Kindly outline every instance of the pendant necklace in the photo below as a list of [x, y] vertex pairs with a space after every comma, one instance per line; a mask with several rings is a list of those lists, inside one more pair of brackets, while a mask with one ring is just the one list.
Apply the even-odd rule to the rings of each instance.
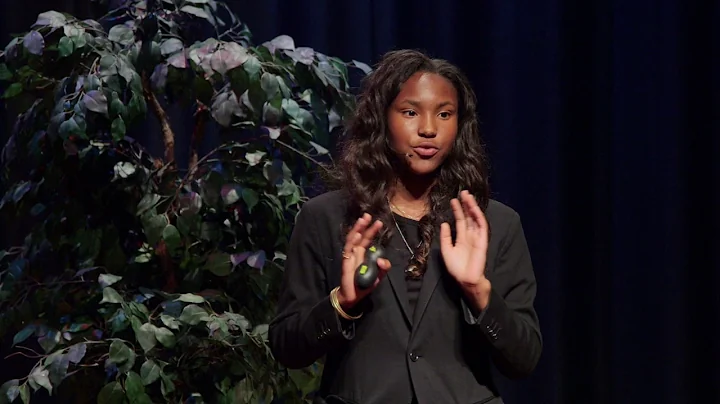
[[[415, 252], [410, 246], [401, 229], [397, 221], [392, 214], [393, 221], [406, 247], [411, 255], [409, 261], [413, 260], [415, 256]], [[410, 264], [405, 270], [406, 276], [417, 278], [421, 276], [420, 269], [414, 264]], [[392, 211], [393, 206], [397, 211], [398, 209], [401, 213], [405, 213], [396, 206], [391, 203], [388, 198], [388, 202]], [[419, 248], [423, 241], [420, 241], [415, 249]]]

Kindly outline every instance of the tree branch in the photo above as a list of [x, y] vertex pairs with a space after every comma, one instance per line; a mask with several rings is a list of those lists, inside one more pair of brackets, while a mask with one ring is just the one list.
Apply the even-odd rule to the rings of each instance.
[[193, 170], [198, 163], [198, 150], [202, 142], [205, 130], [205, 125], [209, 116], [209, 112], [207, 108], [204, 104], [200, 103], [195, 113], [195, 124], [190, 147], [190, 155], [188, 167], [189, 170]]
[[[163, 142], [165, 151], [164, 156], [164, 165], [167, 166], [169, 172], [176, 172], [175, 155], [175, 135], [170, 124], [170, 120], [166, 112], [152, 90], [151, 84], [147, 74], [143, 73], [142, 80], [143, 93], [146, 101], [149, 105], [160, 124]], [[160, 265], [165, 276], [165, 284], [163, 290], [170, 293], [174, 292], [177, 287], [177, 282], [174, 269], [174, 264], [169, 252], [163, 240], [161, 240], [156, 248], [156, 253], [160, 260]], [[159, 169], [163, 165], [156, 161], [155, 166]]]
[[164, 157], [164, 163], [170, 165], [171, 172], [175, 167], [175, 135], [171, 127], [169, 117], [152, 90], [150, 82], [146, 74], [143, 74], [142, 83], [143, 89], [143, 93], [147, 103], [160, 123], [165, 152]]

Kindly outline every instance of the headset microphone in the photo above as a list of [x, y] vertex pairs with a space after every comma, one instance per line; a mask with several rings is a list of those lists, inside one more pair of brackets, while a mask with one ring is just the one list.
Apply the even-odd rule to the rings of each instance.
[[415, 155], [409, 152], [401, 152], [395, 149], [391, 146], [389, 146], [390, 150], [396, 154], [399, 155], [404, 156], [407, 158], [411, 158]]

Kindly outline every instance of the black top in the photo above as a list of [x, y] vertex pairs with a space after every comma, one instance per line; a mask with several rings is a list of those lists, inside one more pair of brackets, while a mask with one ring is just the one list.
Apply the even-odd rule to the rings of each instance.
[[[325, 365], [319, 394], [329, 400], [340, 397], [345, 402], [361, 404], [390, 403], [410, 403], [414, 395], [418, 403], [492, 403], [501, 402], [490, 372], [491, 362], [509, 378], [525, 377], [534, 370], [542, 350], [542, 340], [537, 317], [533, 304], [536, 292], [536, 281], [518, 213], [498, 202], [491, 200], [485, 212], [491, 233], [485, 274], [492, 284], [490, 303], [482, 313], [476, 313], [471, 310], [455, 280], [446, 272], [440, 252], [437, 232], [428, 260], [428, 266], [417, 290], [407, 283], [404, 272], [410, 252], [397, 234], [390, 240], [385, 256], [394, 264], [387, 277], [357, 308], [363, 312], [362, 318], [353, 322], [341, 320], [330, 303], [329, 292], [340, 283], [344, 237], [342, 224], [346, 209], [346, 193], [335, 190], [307, 201], [298, 216], [288, 252], [276, 317], [270, 324], [269, 339], [271, 349], [277, 361], [290, 368], [306, 367], [325, 355]], [[396, 216], [411, 247], [417, 245], [417, 223]]]
[[[419, 222], [414, 220], [397, 215], [393, 215], [395, 222], [387, 224], [389, 226], [394, 226], [396, 222], [398, 227], [408, 244], [406, 245], [402, 238], [396, 230], [391, 244], [397, 254], [403, 257], [403, 261], [394, 262], [396, 269], [404, 271], [409, 263], [412, 254], [408, 248], [409, 245], [415, 252], [421, 240]], [[412, 318], [422, 284], [422, 277], [406, 277], [406, 285], [411, 317]], [[435, 262], [428, 262], [428, 265], [435, 265]]]

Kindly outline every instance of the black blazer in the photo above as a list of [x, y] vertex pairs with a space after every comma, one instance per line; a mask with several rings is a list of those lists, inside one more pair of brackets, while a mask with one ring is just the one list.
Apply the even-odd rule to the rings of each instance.
[[346, 205], [345, 192], [334, 191], [316, 197], [305, 203], [297, 218], [289, 247], [276, 318], [269, 325], [269, 343], [276, 360], [288, 368], [306, 367], [325, 355], [320, 395], [330, 400], [338, 397], [348, 402], [362, 404], [410, 403], [414, 396], [419, 404], [461, 404], [502, 402], [491, 376], [491, 362], [509, 378], [525, 377], [534, 370], [542, 351], [542, 338], [533, 304], [536, 292], [536, 283], [529, 253], [518, 214], [507, 206], [491, 200], [485, 212], [491, 231], [486, 274], [492, 285], [490, 303], [482, 313], [474, 313], [466, 303], [457, 282], [445, 270], [436, 239], [429, 260], [435, 262], [425, 273], [414, 313], [409, 307], [402, 261], [389, 248], [387, 257], [394, 264], [388, 276], [362, 303], [363, 317], [353, 322], [340, 319], [329, 301], [329, 292], [340, 283], [343, 243], [342, 224]]

